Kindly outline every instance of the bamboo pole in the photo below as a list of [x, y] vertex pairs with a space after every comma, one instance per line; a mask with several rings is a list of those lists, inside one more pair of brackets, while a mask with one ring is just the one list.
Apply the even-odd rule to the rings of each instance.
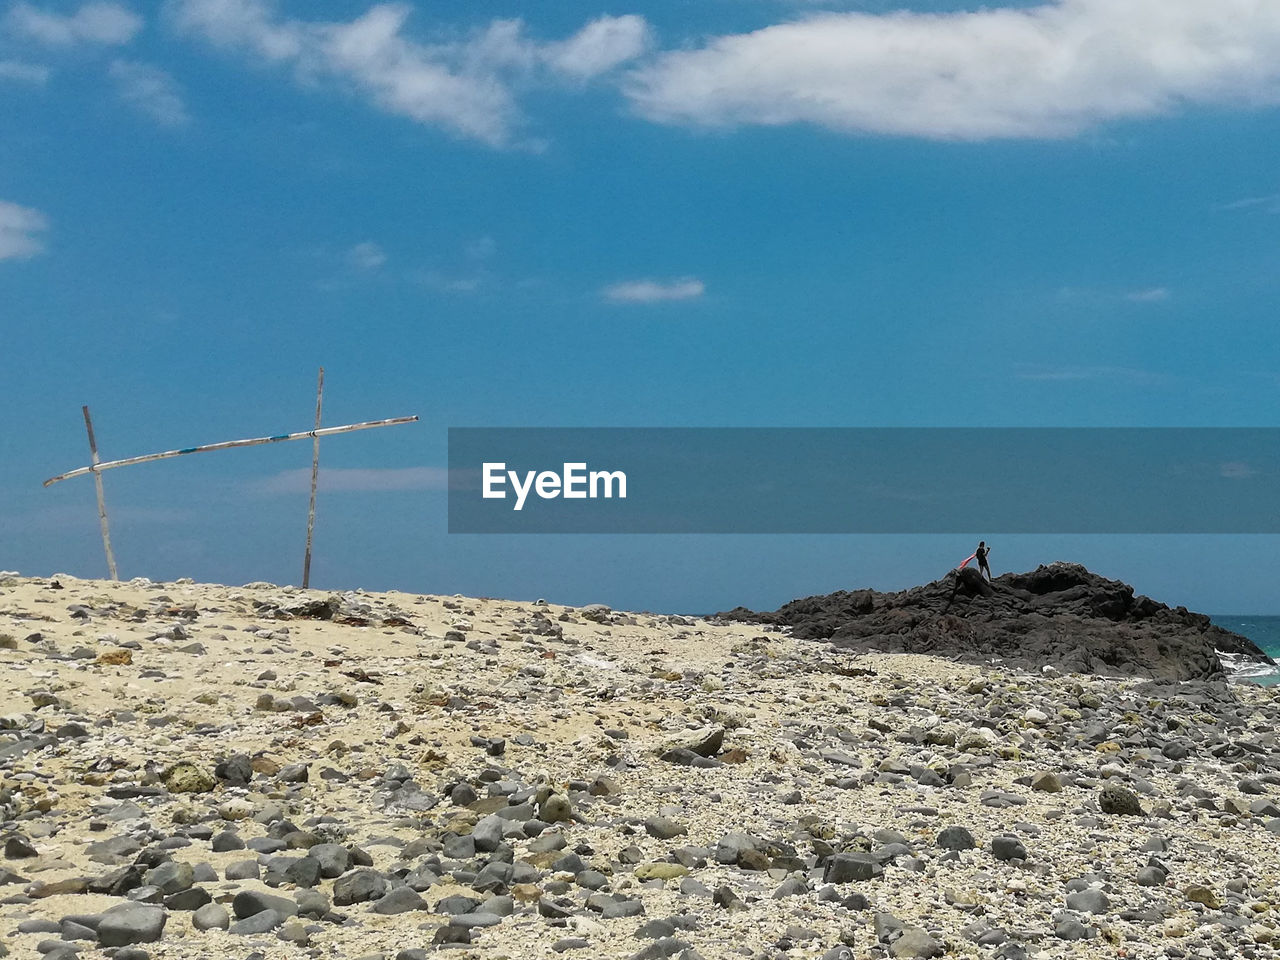
[[[320, 447], [320, 437], [316, 436], [313, 443], [313, 458], [310, 489], [310, 495], [302, 587], [308, 589], [315, 516], [316, 493], [318, 474], [318, 459]], [[324, 367], [319, 368], [315, 416], [315, 425], [316, 431], [320, 430], [324, 376]]]
[[[97, 503], [104, 549], [110, 577], [114, 582], [119, 580], [117, 569], [110, 540], [108, 519], [105, 502], [103, 482], [100, 473], [95, 471], [94, 475]], [[85, 404], [82, 408], [91, 454], [91, 462], [96, 467], [100, 462], [89, 407]]]
[[252, 446], [313, 437], [318, 437], [414, 422], [420, 419], [414, 415], [326, 428], [275, 436], [228, 441], [140, 456], [95, 464], [52, 477], [42, 483], [46, 487], [63, 480], [125, 466], [171, 458], [188, 454]]

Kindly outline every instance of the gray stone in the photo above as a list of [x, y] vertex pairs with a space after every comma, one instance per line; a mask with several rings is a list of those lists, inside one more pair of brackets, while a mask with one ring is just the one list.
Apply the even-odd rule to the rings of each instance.
[[160, 939], [167, 920], [167, 913], [162, 907], [144, 904], [127, 902], [112, 907], [104, 911], [97, 929], [98, 943], [105, 947], [123, 946], [139, 943], [154, 942]]
[[1018, 860], [1027, 860], [1028, 852], [1024, 844], [1017, 838], [1005, 836], [997, 836], [992, 839], [991, 847], [994, 858], [1001, 861]]
[[896, 958], [931, 958], [941, 956], [944, 952], [944, 947], [924, 930], [917, 927], [910, 927], [891, 945], [890, 950], [891, 955]]
[[236, 894], [232, 902], [233, 913], [239, 919], [244, 919], [269, 910], [274, 912], [283, 918], [295, 915], [298, 907], [295, 902], [287, 898], [252, 890], [246, 890]]
[[802, 895], [808, 893], [808, 887], [803, 877], [794, 875], [784, 880], [771, 896], [772, 899], [782, 899], [788, 897]]
[[388, 884], [385, 878], [375, 870], [365, 868], [352, 871], [338, 878], [333, 884], [333, 905], [342, 906], [378, 899], [387, 892]]
[[719, 864], [736, 865], [744, 852], [756, 850], [756, 841], [746, 833], [735, 831], [727, 834], [718, 842], [714, 855], [715, 859]]
[[233, 881], [237, 880], [258, 879], [260, 875], [260, 869], [256, 860], [244, 860], [233, 862], [226, 867], [224, 873], [225, 879]]
[[243, 754], [233, 754], [225, 760], [217, 764], [214, 771], [215, 776], [234, 786], [243, 786], [249, 783], [253, 776], [252, 762], [248, 756]]
[[1066, 902], [1067, 908], [1078, 912], [1098, 915], [1105, 914], [1110, 906], [1109, 900], [1103, 891], [1095, 888], [1091, 888], [1066, 895]]
[[308, 888], [316, 886], [322, 877], [322, 866], [318, 860], [309, 855], [297, 859], [288, 865], [284, 873], [286, 879], [300, 888]]
[[468, 860], [475, 856], [476, 851], [475, 840], [471, 835], [451, 837], [444, 841], [441, 853], [445, 858], [460, 860]]
[[1064, 940], [1082, 940], [1091, 938], [1091, 929], [1075, 918], [1064, 918], [1055, 926], [1055, 937]]
[[78, 923], [68, 918], [61, 922], [59, 934], [62, 940], [75, 941], [81, 940], [92, 941], [96, 940], [96, 932], [94, 928]]
[[213, 852], [224, 852], [245, 849], [245, 843], [237, 834], [231, 831], [225, 831], [214, 836], [211, 841], [211, 848]]
[[1131, 791], [1117, 784], [1107, 783], [1103, 788], [1099, 796], [1099, 807], [1103, 813], [1111, 815], [1142, 816], [1144, 812], [1136, 795]]
[[227, 911], [220, 903], [208, 903], [196, 910], [192, 915], [192, 925], [197, 930], [221, 929], [226, 931], [230, 924], [230, 917]]
[[27, 839], [19, 835], [11, 835], [5, 839], [3, 856], [7, 859], [19, 859], [36, 857], [40, 854]]
[[[537, 902], [537, 911], [540, 916], [550, 919], [565, 919], [573, 915], [576, 906], [571, 901], [556, 899], [542, 895]], [[449, 897], [436, 906], [436, 913], [449, 913], [454, 911], [444, 910], [443, 906], [447, 901], [469, 899], [461, 897]]]
[[278, 939], [300, 946], [307, 946], [310, 942], [310, 934], [304, 924], [296, 919], [285, 921], [277, 932]]
[[686, 751], [704, 758], [710, 758], [720, 751], [726, 731], [723, 726], [709, 725], [697, 729], [684, 731], [668, 737], [661, 748], [662, 752]]
[[372, 905], [373, 912], [383, 915], [394, 915], [415, 910], [424, 910], [428, 908], [428, 904], [417, 892], [406, 886], [402, 886], [389, 891]]
[[891, 914], [884, 912], [876, 912], [873, 919], [873, 929], [878, 940], [885, 942], [904, 929], [904, 924]]
[[206, 904], [213, 898], [205, 888], [194, 886], [170, 896], [164, 899], [164, 904], [167, 909], [174, 911], [193, 911]]
[[974, 849], [976, 844], [970, 831], [962, 826], [954, 825], [945, 828], [939, 832], [937, 839], [937, 845], [945, 850], [960, 851]]
[[825, 867], [823, 879], [825, 883], [839, 883], [858, 882], [870, 880], [882, 874], [884, 869], [876, 858], [870, 854], [850, 853], [838, 853], [829, 859]]
[[450, 924], [438, 927], [432, 938], [434, 944], [471, 944], [471, 931], [467, 927]]
[[630, 956], [630, 960], [665, 960], [692, 948], [686, 941], [671, 937], [656, 940]]
[[115, 865], [127, 863], [141, 850], [141, 845], [131, 837], [125, 836], [117, 836], [89, 844], [86, 848], [86, 855], [93, 861], [108, 865]]
[[480, 819], [472, 829], [471, 836], [474, 842], [476, 850], [486, 852], [493, 852], [503, 840], [503, 831], [507, 822], [493, 814]]
[[713, 903], [717, 906], [732, 911], [743, 910], [747, 909], [746, 905], [728, 885], [721, 885], [715, 891], [713, 895]]
[[608, 877], [599, 871], [592, 869], [588, 869], [580, 872], [575, 876], [575, 881], [578, 885], [591, 890], [598, 890], [608, 884]]
[[323, 919], [330, 911], [330, 904], [329, 899], [324, 893], [314, 889], [301, 889], [295, 894], [298, 916], [313, 919]]
[[503, 919], [499, 915], [481, 911], [474, 912], [455, 916], [451, 921], [452, 925], [463, 927], [468, 929], [492, 927], [500, 924]]
[[335, 843], [320, 843], [309, 848], [307, 856], [319, 863], [321, 877], [328, 879], [333, 879], [340, 876], [350, 868], [351, 858], [349, 851], [343, 846]]
[[1164, 885], [1167, 879], [1167, 875], [1164, 870], [1159, 867], [1151, 865], [1143, 868], [1137, 874], [1136, 881], [1138, 885], [1148, 887], [1159, 887]]
[[156, 887], [165, 895], [174, 894], [191, 887], [193, 882], [193, 869], [190, 864], [173, 861], [165, 861], [147, 872], [144, 878], [145, 883]]
[[538, 806], [538, 818], [548, 823], [567, 822], [573, 820], [572, 808], [568, 798], [560, 794], [551, 794]]
[[647, 819], [644, 824], [646, 832], [653, 837], [664, 840], [669, 840], [679, 836], [688, 834], [688, 828], [668, 817], [658, 816]]
[[655, 919], [647, 922], [637, 929], [634, 936], [641, 939], [658, 939], [675, 936], [676, 926], [669, 920], [663, 919]]
[[273, 910], [265, 910], [243, 919], [238, 920], [228, 926], [228, 932], [235, 935], [252, 935], [265, 933], [277, 928], [285, 921], [285, 917]]
[[1032, 778], [1031, 785], [1031, 789], [1038, 792], [1059, 793], [1062, 789], [1062, 785], [1061, 780], [1058, 775], [1052, 772], [1045, 771], [1035, 774]]

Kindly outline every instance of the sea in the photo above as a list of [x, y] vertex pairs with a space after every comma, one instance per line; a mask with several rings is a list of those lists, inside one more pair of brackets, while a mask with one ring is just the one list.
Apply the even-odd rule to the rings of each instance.
[[[1280, 616], [1259, 616], [1215, 615], [1210, 618], [1218, 626], [1248, 637], [1274, 659], [1280, 662]], [[1252, 682], [1264, 685], [1280, 685], [1280, 669], [1271, 667], [1261, 668], [1255, 665], [1236, 668], [1231, 677], [1236, 680]], [[1232, 666], [1224, 661], [1229, 670]]]

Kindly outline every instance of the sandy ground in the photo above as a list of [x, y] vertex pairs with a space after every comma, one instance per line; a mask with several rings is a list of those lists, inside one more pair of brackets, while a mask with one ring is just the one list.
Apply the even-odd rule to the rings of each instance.
[[[688, 915], [698, 928], [676, 934], [706, 959], [743, 956], [821, 957], [844, 941], [856, 956], [892, 956], [872, 925], [878, 910], [926, 930], [947, 956], [993, 957], [965, 933], [976, 925], [1005, 928], [1034, 957], [1272, 956], [1280, 841], [1236, 786], [1249, 771], [1207, 755], [1185, 764], [1151, 763], [1131, 739], [1156, 734], [1137, 713], [1117, 730], [1114, 749], [1082, 741], [1080, 690], [1094, 691], [1105, 704], [1125, 699], [1134, 684], [1069, 677], [1033, 677], [909, 655], [848, 656], [751, 625], [454, 597], [353, 593], [343, 595], [338, 621], [281, 615], [280, 608], [333, 595], [260, 585], [111, 583], [62, 577], [0, 579], [0, 670], [8, 744], [80, 723], [88, 735], [67, 734], [3, 761], [4, 786], [13, 796], [6, 830], [26, 837], [39, 855], [3, 860], [23, 881], [0, 887], [0, 940], [14, 956], [38, 956], [37, 944], [57, 934], [16, 932], [21, 921], [101, 911], [121, 898], [47, 891], [113, 869], [88, 857], [87, 845], [123, 833], [151, 840], [183, 835], [194, 824], [236, 829], [243, 839], [267, 835], [273, 816], [363, 847], [381, 872], [402, 865], [404, 844], [465, 832], [483, 810], [486, 767], [522, 785], [548, 787], [572, 797], [577, 821], [557, 828], [617, 893], [643, 898], [645, 916], [606, 920], [586, 909], [558, 926], [525, 906], [454, 953], [479, 957], [554, 957], [553, 943], [575, 935], [589, 942], [564, 956], [632, 957], [652, 942], [635, 934], [646, 919]], [[710, 891], [727, 884], [746, 905], [733, 911], [679, 890], [681, 879], [640, 881], [620, 853], [634, 845], [644, 861], [668, 861], [677, 846], [714, 848], [731, 830], [793, 843], [803, 857], [815, 835], [844, 850], [876, 849], [880, 830], [896, 830], [911, 848], [913, 863], [823, 897], [822, 869], [801, 871], [809, 892], [779, 900], [771, 896], [793, 869], [746, 870], [708, 858], [688, 873]], [[309, 922], [305, 944], [192, 929], [190, 912], [170, 911], [163, 941], [144, 945], [153, 957], [355, 957], [430, 945], [445, 918], [425, 909], [383, 917], [358, 904], [340, 910], [344, 922]], [[135, 796], [142, 817], [116, 822], [112, 786], [160, 786], [160, 773], [183, 760], [207, 770], [233, 752], [252, 756], [257, 775], [247, 787], [218, 783], [210, 792]], [[1058, 939], [1067, 882], [1093, 874], [1109, 893], [1110, 910], [1085, 919], [1091, 940]], [[657, 759], [667, 740], [708, 724], [726, 729], [719, 767], [701, 770]], [[253, 851], [212, 852], [206, 838], [172, 849], [174, 859], [212, 866], [218, 878], [203, 884], [218, 902], [263, 882], [223, 880], [227, 864], [253, 858]], [[1098, 784], [1142, 780], [1147, 811], [1168, 803], [1164, 817], [1106, 817], [1097, 811]], [[398, 763], [439, 803], [424, 811], [388, 805], [385, 774]], [[1153, 834], [1167, 840], [1170, 881], [1156, 890], [1133, 882]], [[955, 824], [970, 829], [978, 847], [947, 860], [934, 842], [940, 828]], [[1273, 690], [1236, 694], [1256, 716], [1251, 735], [1265, 736], [1276, 702]], [[1000, 862], [988, 850], [993, 835], [1017, 833], [1029, 851], [1026, 861]], [[471, 812], [440, 795], [460, 779], [477, 785], [483, 800]], [[643, 821], [658, 814], [678, 821], [689, 833], [667, 841], [648, 834]], [[1214, 923], [1219, 911], [1187, 897], [1200, 884], [1240, 922], [1234, 930]], [[965, 772], [957, 783], [927, 785], [906, 772], [911, 766]], [[1215, 810], [1196, 805], [1181, 785], [1189, 776], [1218, 799]], [[1059, 793], [1033, 791], [1029, 778], [1046, 770], [1065, 778]], [[464, 889], [448, 875], [422, 895], [431, 904]], [[617, 791], [598, 797], [572, 787], [605, 775]], [[307, 783], [281, 783], [280, 767], [308, 763]], [[1188, 704], [1185, 729], [1222, 726]], [[1013, 807], [985, 805], [984, 790], [1019, 798]], [[472, 737], [505, 739], [503, 755], [491, 756]], [[866, 896], [869, 910], [841, 904], [854, 890]], [[515, 858], [538, 863], [520, 839]], [[86, 942], [81, 957], [106, 956]], [[992, 702], [1012, 706], [986, 719]]]

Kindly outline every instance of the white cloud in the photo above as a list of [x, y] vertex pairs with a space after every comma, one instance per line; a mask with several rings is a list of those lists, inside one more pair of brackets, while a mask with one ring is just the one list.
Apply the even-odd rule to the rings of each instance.
[[42, 85], [46, 83], [50, 74], [49, 68], [42, 65], [10, 60], [0, 60], [0, 80], [8, 80], [36, 85]]
[[188, 122], [189, 118], [178, 84], [168, 73], [157, 67], [145, 63], [117, 60], [109, 66], [108, 75], [115, 84], [118, 96], [126, 103], [164, 125], [179, 126]]
[[1153, 287], [1130, 292], [1125, 295], [1125, 299], [1130, 302], [1147, 303], [1162, 302], [1168, 300], [1171, 294], [1167, 287]]
[[18, 2], [10, 8], [7, 15], [7, 23], [11, 30], [41, 43], [52, 46], [69, 46], [81, 43], [109, 45], [128, 44], [143, 26], [143, 20], [125, 6], [108, 2], [92, 2], [82, 5], [74, 14], [66, 15], [47, 11], [25, 2]]
[[[420, 490], [448, 490], [448, 469], [441, 467], [380, 468], [323, 468], [319, 470], [318, 489], [322, 492], [370, 492]], [[279, 472], [256, 485], [260, 492], [272, 494], [293, 494], [310, 492], [311, 468], [301, 468]]]
[[900, 11], [878, 14], [844, 12], [815, 14], [752, 32], [713, 38], [701, 48], [669, 52], [631, 74], [626, 89], [638, 113], [658, 122], [721, 126], [809, 123], [840, 131], [955, 139], [1071, 136], [1105, 121], [1165, 113], [1185, 104], [1259, 105], [1280, 102], [1280, 4], [1262, 0], [1061, 0], [1030, 8], [996, 8], [935, 14]]
[[40, 211], [9, 202], [0, 200], [0, 260], [11, 259], [26, 259], [44, 252], [44, 245], [40, 236], [48, 229], [48, 220]]
[[582, 79], [598, 75], [641, 53], [648, 30], [641, 17], [600, 18], [569, 39], [558, 43], [541, 43], [527, 37], [520, 20], [497, 20], [468, 38], [427, 44], [407, 37], [404, 28], [413, 8], [403, 3], [379, 3], [352, 21], [331, 23], [282, 18], [267, 0], [171, 0], [169, 8], [178, 29], [200, 36], [221, 47], [244, 51], [265, 62], [291, 65], [299, 82], [308, 85], [325, 78], [339, 82], [384, 111], [494, 146], [511, 146], [522, 119], [512, 88], [514, 83], [557, 76]]
[[346, 252], [346, 260], [348, 265], [355, 269], [366, 271], [377, 270], [387, 262], [387, 256], [380, 246], [370, 241], [366, 241], [355, 245]]
[[549, 45], [542, 55], [551, 68], [565, 75], [582, 79], [595, 77], [643, 54], [650, 45], [650, 30], [644, 18], [636, 15], [617, 17], [602, 17], [582, 28], [577, 34], [563, 42]]
[[624, 303], [645, 303], [686, 300], [701, 297], [705, 291], [705, 285], [701, 280], [691, 277], [687, 277], [669, 281], [659, 281], [648, 279], [620, 283], [604, 288], [603, 296], [610, 301]]

